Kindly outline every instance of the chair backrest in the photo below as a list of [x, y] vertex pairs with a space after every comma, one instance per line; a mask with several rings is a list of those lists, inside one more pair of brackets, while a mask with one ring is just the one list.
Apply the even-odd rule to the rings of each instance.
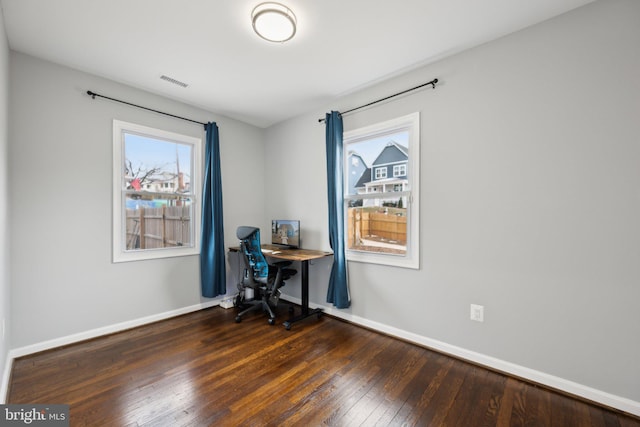
[[253, 280], [260, 283], [265, 283], [268, 281], [269, 267], [262, 252], [260, 242], [260, 229], [256, 227], [244, 226], [240, 226], [237, 230], [237, 236], [240, 241], [240, 247], [245, 261], [246, 267], [250, 270]]

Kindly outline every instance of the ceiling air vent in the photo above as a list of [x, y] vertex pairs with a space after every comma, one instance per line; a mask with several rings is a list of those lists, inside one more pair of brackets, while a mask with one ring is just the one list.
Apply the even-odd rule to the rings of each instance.
[[168, 82], [175, 84], [184, 88], [185, 88], [189, 85], [188, 84], [172, 78], [165, 75], [163, 75], [159, 78]]

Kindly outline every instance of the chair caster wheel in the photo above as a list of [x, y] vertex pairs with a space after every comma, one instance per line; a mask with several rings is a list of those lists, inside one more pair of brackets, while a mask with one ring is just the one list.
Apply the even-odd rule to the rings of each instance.
[[291, 330], [291, 324], [289, 322], [285, 322], [284, 325], [286, 330]]
[[235, 318], [235, 322], [238, 323], [239, 323], [243, 320], [242, 319], [240, 316], [236, 316]]
[[275, 323], [275, 318], [269, 318], [268, 321], [269, 325], [274, 325]]

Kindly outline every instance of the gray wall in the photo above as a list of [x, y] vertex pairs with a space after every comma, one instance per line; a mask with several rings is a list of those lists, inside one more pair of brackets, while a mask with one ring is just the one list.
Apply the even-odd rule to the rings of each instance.
[[[13, 349], [201, 304], [198, 256], [115, 264], [111, 263], [112, 149], [112, 120], [117, 119], [204, 138], [202, 126], [101, 99], [93, 100], [85, 94], [87, 90], [204, 122], [216, 120], [220, 129], [226, 244], [235, 243], [235, 228], [242, 223], [258, 223], [264, 216], [262, 183], [264, 174], [263, 155], [264, 145], [260, 129], [116, 83], [18, 53], [11, 52], [11, 115], [9, 162], [11, 241], [12, 327]], [[234, 272], [229, 270], [227, 290], [235, 292]]]
[[[1, 7], [0, 9], [0, 323], [0, 360], [0, 372], [4, 375], [5, 363], [10, 346], [10, 340], [8, 335], [10, 323], [10, 307], [9, 302], [10, 298], [9, 269], [10, 265], [9, 258], [9, 231], [8, 208], [9, 201], [8, 176], [8, 134], [9, 76], [9, 50], [4, 25], [4, 20]], [[4, 389], [0, 394], [0, 402], [3, 402]], [[5, 329], [3, 333], [3, 323]], [[4, 385], [4, 381], [0, 382]]]
[[[282, 123], [267, 130], [267, 220], [272, 217], [301, 218], [304, 247], [328, 249], [324, 132], [316, 120], [332, 109], [345, 110], [438, 77], [442, 81], [436, 90], [426, 89], [344, 117], [346, 131], [417, 111], [421, 112], [421, 267], [419, 271], [349, 262], [350, 287], [353, 304], [344, 314], [491, 357], [621, 397], [640, 403], [640, 311], [637, 306], [640, 299], [640, 166], [640, 86], [637, 79], [640, 74], [640, 1], [599, 1], [543, 23], [337, 100], [324, 109]], [[321, 262], [311, 272], [316, 275], [311, 295], [312, 302], [325, 305], [329, 265]], [[485, 323], [469, 321], [469, 304], [485, 305]], [[287, 294], [299, 296], [296, 286], [287, 287]]]

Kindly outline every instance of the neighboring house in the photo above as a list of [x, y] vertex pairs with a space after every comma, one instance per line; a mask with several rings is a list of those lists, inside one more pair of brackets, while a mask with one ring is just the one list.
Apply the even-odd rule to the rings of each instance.
[[384, 193], [380, 198], [364, 200], [364, 206], [381, 206], [386, 203], [398, 203], [402, 198], [402, 208], [407, 206], [405, 197], [394, 196], [392, 193], [401, 192], [407, 190], [408, 182], [407, 176], [408, 168], [408, 148], [391, 141], [384, 148], [370, 167], [365, 170], [356, 184], [357, 194]]
[[164, 171], [146, 178], [142, 183], [136, 178], [131, 178], [127, 177], [127, 181], [129, 181], [129, 188], [130, 188], [140, 191], [147, 191], [157, 193], [183, 193], [188, 192], [190, 185], [188, 179], [185, 183], [185, 177], [182, 172], [178, 174]]
[[366, 163], [362, 157], [357, 153], [353, 151], [349, 151], [348, 156], [348, 161], [347, 194], [358, 194], [357, 189], [357, 185], [363, 174], [367, 169]]

